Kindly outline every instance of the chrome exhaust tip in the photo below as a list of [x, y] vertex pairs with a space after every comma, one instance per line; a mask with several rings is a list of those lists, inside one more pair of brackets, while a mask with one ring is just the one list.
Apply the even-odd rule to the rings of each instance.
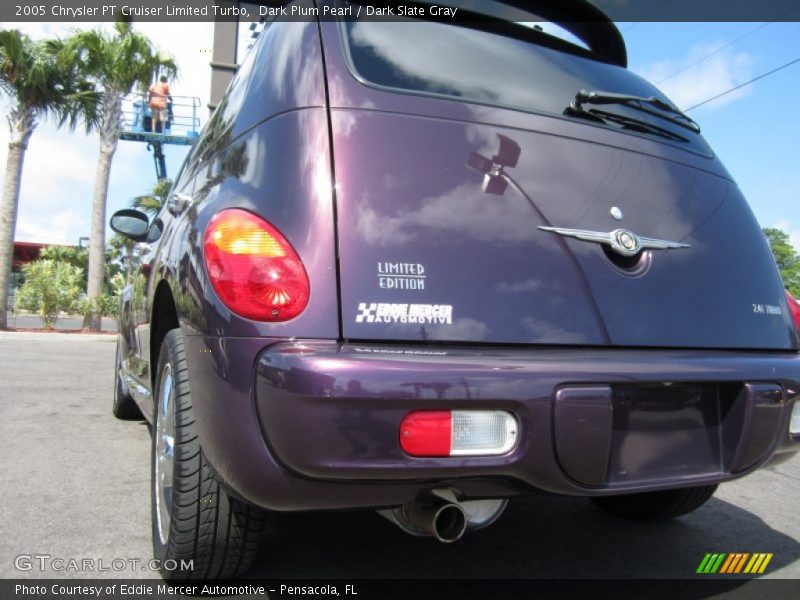
[[448, 488], [434, 489], [428, 494], [397, 508], [377, 511], [380, 515], [388, 519], [407, 533], [417, 536], [430, 536], [443, 543], [452, 543], [460, 539], [466, 531], [487, 526], [496, 520], [506, 507], [507, 499], [458, 502], [454, 490]]
[[467, 527], [467, 520], [465, 511], [459, 504], [444, 502], [430, 507], [425, 507], [415, 503], [403, 507], [406, 517], [413, 522], [416, 526], [442, 543], [453, 543], [462, 537]]

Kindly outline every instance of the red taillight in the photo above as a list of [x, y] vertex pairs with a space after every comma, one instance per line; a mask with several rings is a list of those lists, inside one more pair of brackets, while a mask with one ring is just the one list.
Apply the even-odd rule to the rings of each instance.
[[297, 254], [282, 234], [267, 221], [249, 212], [239, 209], [229, 209], [221, 212], [212, 219], [207, 228], [204, 241], [204, 257], [208, 274], [215, 291], [227, 307], [241, 316], [262, 321], [286, 321], [299, 315], [307, 305], [310, 293], [309, 281], [304, 267]]
[[795, 328], [800, 333], [800, 305], [788, 291], [785, 292], [786, 298], [788, 304]]

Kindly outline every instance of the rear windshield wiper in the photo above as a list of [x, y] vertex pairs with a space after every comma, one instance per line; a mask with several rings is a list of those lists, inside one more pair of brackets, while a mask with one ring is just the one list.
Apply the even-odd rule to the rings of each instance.
[[[613, 93], [610, 92], [579, 90], [570, 106], [578, 111], [583, 110], [582, 104], [620, 104], [665, 120], [696, 133], [700, 133], [700, 126], [688, 116], [676, 108], [656, 97], [642, 97], [633, 95]], [[653, 110], [647, 106], [654, 107], [659, 110]]]
[[589, 120], [600, 123], [613, 122], [619, 124], [624, 128], [642, 133], [657, 135], [674, 141], [678, 141], [688, 143], [689, 139], [675, 132], [646, 121], [640, 120], [632, 117], [597, 109], [586, 109], [572, 104], [565, 109], [564, 114]]

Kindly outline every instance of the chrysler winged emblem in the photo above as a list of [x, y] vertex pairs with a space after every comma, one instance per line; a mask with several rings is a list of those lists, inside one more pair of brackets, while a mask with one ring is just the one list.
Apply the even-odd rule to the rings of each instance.
[[603, 244], [607, 246], [613, 251], [623, 256], [633, 256], [646, 249], [666, 249], [689, 248], [690, 244], [639, 236], [628, 229], [617, 229], [610, 232], [606, 232], [564, 228], [557, 227], [539, 226], [538, 229], [553, 232], [563, 236], [572, 237], [580, 240]]

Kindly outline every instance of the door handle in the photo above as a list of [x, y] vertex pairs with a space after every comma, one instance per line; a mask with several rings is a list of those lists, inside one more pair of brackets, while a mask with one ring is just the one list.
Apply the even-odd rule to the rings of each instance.
[[191, 195], [180, 193], [173, 193], [168, 198], [167, 208], [170, 213], [176, 216], [182, 213], [187, 207], [193, 203], [193, 198]]

